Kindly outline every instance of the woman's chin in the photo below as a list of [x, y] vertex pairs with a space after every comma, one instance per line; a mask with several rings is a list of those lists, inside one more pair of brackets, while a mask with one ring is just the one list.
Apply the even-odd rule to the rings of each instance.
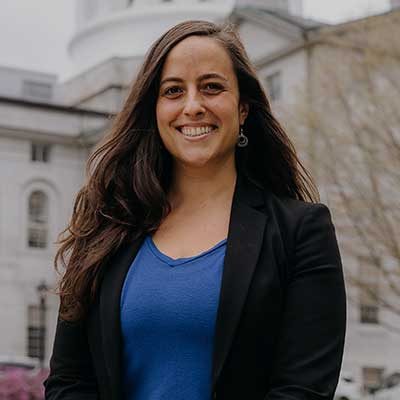
[[181, 164], [187, 168], [199, 169], [206, 168], [210, 167], [213, 163], [211, 159], [206, 158], [202, 158], [198, 157], [199, 158], [192, 158], [188, 159], [188, 158], [181, 160]]
[[175, 161], [177, 166], [181, 166], [185, 168], [191, 168], [195, 169], [219, 167], [222, 165], [226, 165], [232, 158], [234, 161], [235, 144], [231, 145], [217, 146], [182, 146], [182, 147], [173, 149], [170, 153]]
[[191, 168], [196, 169], [207, 168], [218, 162], [216, 157], [211, 154], [201, 154], [201, 152], [191, 152], [188, 154], [182, 154], [176, 157], [175, 157], [177, 164], [182, 166], [186, 168]]

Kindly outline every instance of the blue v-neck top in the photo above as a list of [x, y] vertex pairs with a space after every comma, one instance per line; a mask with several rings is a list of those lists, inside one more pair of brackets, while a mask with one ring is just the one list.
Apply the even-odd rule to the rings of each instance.
[[158, 250], [151, 237], [147, 235], [127, 274], [121, 296], [121, 324], [123, 340], [123, 380], [125, 400], [209, 400], [211, 392], [211, 373], [215, 325], [226, 245], [226, 239], [222, 241], [207, 251], [193, 257], [172, 259]]

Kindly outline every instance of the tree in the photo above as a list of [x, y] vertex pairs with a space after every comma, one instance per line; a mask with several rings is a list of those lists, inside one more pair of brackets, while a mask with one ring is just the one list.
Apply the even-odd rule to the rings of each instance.
[[[371, 18], [322, 31], [314, 41], [312, 53], [312, 84], [299, 103], [287, 118], [291, 130], [297, 133], [297, 142], [305, 155], [322, 191], [322, 195], [333, 211], [343, 253], [353, 267], [346, 270], [346, 281], [361, 293], [361, 297], [353, 296], [352, 300], [374, 304], [400, 318], [400, 43], [396, 38], [400, 37], [400, 12], [392, 12], [385, 15]], [[400, 331], [399, 327], [387, 321], [380, 321], [388, 327]]]
[[43, 369], [41, 370], [29, 371], [18, 368], [11, 368], [0, 373], [0, 400], [44, 400], [44, 391], [43, 382], [48, 375], [48, 371]]

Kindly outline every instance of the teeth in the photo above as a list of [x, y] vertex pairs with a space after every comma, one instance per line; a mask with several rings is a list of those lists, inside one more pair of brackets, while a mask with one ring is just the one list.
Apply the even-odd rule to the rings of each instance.
[[207, 134], [213, 130], [214, 128], [210, 126], [205, 126], [203, 127], [184, 127], [181, 129], [182, 135], [183, 133], [186, 137], [187, 136], [193, 137], [202, 135]]

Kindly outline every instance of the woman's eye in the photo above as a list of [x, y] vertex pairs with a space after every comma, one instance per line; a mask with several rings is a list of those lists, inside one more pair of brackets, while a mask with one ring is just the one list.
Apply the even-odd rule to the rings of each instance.
[[223, 87], [221, 84], [217, 83], [207, 83], [206, 85], [205, 83], [204, 89], [209, 92], [218, 92], [222, 91]]
[[181, 93], [181, 88], [177, 86], [173, 86], [175, 87], [170, 87], [166, 88], [163, 92], [164, 95], [169, 96], [175, 96]]

